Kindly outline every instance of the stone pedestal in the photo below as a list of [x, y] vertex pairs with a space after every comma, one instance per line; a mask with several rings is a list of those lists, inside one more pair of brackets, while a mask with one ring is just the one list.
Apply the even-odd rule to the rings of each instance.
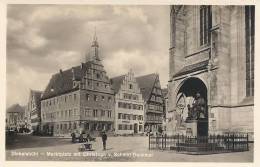
[[198, 125], [197, 127], [198, 121], [199, 120], [188, 120], [190, 119], [186, 120], [186, 135], [189, 136], [197, 136], [198, 130], [197, 132], [198, 129]]
[[202, 118], [204, 119], [193, 120], [195, 119], [187, 119], [186, 122], [186, 135], [189, 136], [207, 136], [208, 134], [208, 122], [207, 118]]

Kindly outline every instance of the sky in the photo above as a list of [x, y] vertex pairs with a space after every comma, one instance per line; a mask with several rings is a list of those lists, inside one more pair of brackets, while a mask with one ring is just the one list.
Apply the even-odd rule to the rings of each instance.
[[57, 73], [61, 69], [65, 70], [84, 62], [91, 45], [95, 31], [98, 39], [100, 57], [107, 73], [110, 78], [127, 73], [131, 68], [137, 76], [153, 73], [159, 73], [162, 88], [166, 87], [168, 79], [168, 59], [170, 39], [169, 6], [138, 6], [92, 5], [8, 5], [7, 12], [7, 96], [7, 107], [17, 103], [24, 105], [27, 103], [30, 89], [37, 90], [44, 90], [53, 74]]

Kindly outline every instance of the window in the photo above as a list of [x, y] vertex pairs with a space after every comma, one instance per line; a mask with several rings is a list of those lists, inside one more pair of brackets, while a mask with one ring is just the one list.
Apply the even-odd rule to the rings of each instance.
[[129, 84], [129, 89], [133, 89], [133, 85], [131, 84]]
[[76, 100], [77, 95], [75, 93], [74, 96], [74, 100]]
[[212, 25], [211, 6], [207, 6], [203, 5], [204, 6], [200, 6], [200, 44], [201, 46], [209, 43], [210, 41], [210, 30]]
[[246, 6], [245, 9], [245, 29], [246, 47], [246, 96], [254, 96], [254, 44], [255, 26], [255, 7], [253, 6]]
[[106, 100], [105, 99], [104, 95], [103, 97], [102, 95], [102, 101]]
[[118, 126], [119, 131], [120, 130], [122, 130], [122, 125], [120, 123]]
[[111, 118], [112, 116], [111, 111], [106, 112], [108, 113], [108, 117]]
[[112, 100], [112, 98], [110, 97], [108, 97], [108, 101], [111, 102]]
[[98, 115], [98, 110], [94, 109], [93, 112], [93, 117], [97, 117]]
[[77, 109], [74, 109], [74, 116], [78, 115], [77, 114]]
[[89, 101], [90, 97], [89, 98], [89, 94], [84, 95], [86, 96], [86, 100]]
[[118, 119], [122, 119], [122, 113], [118, 113]]
[[98, 96], [96, 95], [94, 95], [94, 101], [98, 101]]
[[101, 114], [102, 117], [105, 116], [105, 111], [103, 110], [102, 109]]
[[142, 125], [139, 125], [139, 131], [142, 131]]
[[123, 119], [126, 119], [126, 114], [121, 114], [123, 115]]
[[100, 79], [100, 74], [97, 73], [96, 75], [97, 79]]

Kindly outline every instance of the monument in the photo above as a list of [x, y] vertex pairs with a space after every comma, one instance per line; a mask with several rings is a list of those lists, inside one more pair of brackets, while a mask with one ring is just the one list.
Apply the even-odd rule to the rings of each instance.
[[191, 107], [189, 104], [187, 105], [188, 111], [188, 116], [186, 119], [186, 135], [189, 136], [207, 136], [207, 116], [206, 102], [205, 99], [202, 97], [201, 97], [200, 93], [197, 92], [195, 96], [194, 100]]

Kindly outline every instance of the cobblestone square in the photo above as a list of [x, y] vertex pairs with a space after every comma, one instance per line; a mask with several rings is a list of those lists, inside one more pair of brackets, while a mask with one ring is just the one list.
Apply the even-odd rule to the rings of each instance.
[[108, 137], [107, 146], [107, 150], [103, 151], [101, 138], [97, 136], [96, 142], [92, 142], [93, 146], [93, 151], [89, 151], [81, 152], [78, 149], [82, 143], [71, 143], [71, 138], [65, 138], [43, 137], [23, 135], [16, 135], [11, 144], [7, 144], [6, 151], [6, 160], [17, 161], [15, 160], [50, 161], [117, 161], [158, 162], [253, 162], [253, 144], [250, 144], [250, 151], [243, 152], [229, 153], [216, 154], [206, 155], [190, 155], [177, 153], [174, 151], [164, 150], [148, 150], [148, 137], [144, 136], [122, 137], [124, 136], [112, 137]]

